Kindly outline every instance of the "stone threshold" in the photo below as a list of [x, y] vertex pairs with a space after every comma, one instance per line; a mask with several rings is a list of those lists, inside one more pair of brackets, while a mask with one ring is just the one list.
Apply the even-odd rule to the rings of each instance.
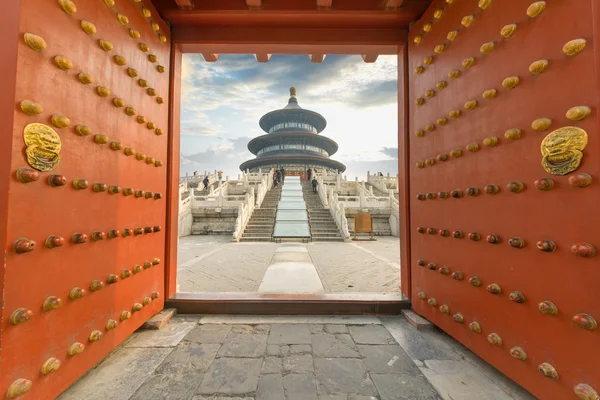
[[225, 293], [210, 293], [177, 293], [165, 303], [165, 308], [175, 308], [179, 314], [231, 314], [254, 315], [304, 315], [308, 314], [317, 315], [400, 315], [403, 309], [410, 309], [410, 302], [398, 293], [331, 293], [309, 294], [280, 294], [247, 292]]

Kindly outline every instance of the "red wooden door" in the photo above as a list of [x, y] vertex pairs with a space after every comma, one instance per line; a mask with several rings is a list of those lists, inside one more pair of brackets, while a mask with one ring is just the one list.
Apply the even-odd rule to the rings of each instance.
[[3, 132], [5, 142], [12, 143], [11, 170], [2, 179], [9, 179], [9, 204], [6, 236], [3, 303], [1, 324], [0, 391], [9, 398], [38, 399], [54, 398], [149, 318], [163, 308], [165, 221], [166, 172], [170, 46], [167, 27], [148, 1], [136, 2], [129, 0], [68, 1], [22, 0], [20, 6], [16, 91], [13, 130]]
[[600, 10], [593, 0], [532, 2], [488, 0], [435, 0], [423, 18], [413, 26], [409, 38], [411, 241], [412, 307], [541, 399], [596, 399], [592, 393], [600, 392], [600, 333], [596, 321], [600, 321], [600, 259], [593, 249], [600, 250], [598, 203], [600, 196], [600, 145], [598, 127]]

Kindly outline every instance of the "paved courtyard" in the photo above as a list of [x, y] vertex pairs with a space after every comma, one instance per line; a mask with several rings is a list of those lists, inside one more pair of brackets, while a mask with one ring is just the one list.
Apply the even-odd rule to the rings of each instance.
[[232, 243], [229, 236], [198, 236], [180, 237], [178, 252], [178, 274], [177, 278], [178, 292], [265, 292], [290, 293], [398, 293], [400, 285], [399, 258], [399, 239], [395, 237], [377, 237], [378, 241], [368, 242], [364, 241], [343, 243]]
[[178, 316], [160, 331], [135, 332], [126, 342], [60, 396], [60, 400], [288, 400], [531, 400], [531, 396], [456, 342], [438, 331], [418, 332], [401, 317], [333, 316]]

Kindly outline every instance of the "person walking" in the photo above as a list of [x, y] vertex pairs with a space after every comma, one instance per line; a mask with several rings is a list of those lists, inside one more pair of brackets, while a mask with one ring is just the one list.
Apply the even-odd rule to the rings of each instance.
[[209, 180], [208, 176], [205, 176], [204, 180], [203, 181], [204, 186], [204, 190], [208, 190]]
[[316, 178], [316, 177], [317, 176], [313, 177], [312, 182], [313, 193], [317, 193], [317, 188], [318, 182]]
[[281, 180], [283, 180], [284, 182], [285, 178], [285, 170], [283, 166], [282, 166], [280, 170], [281, 176]]
[[308, 180], [309, 181], [313, 180], [311, 179], [312, 177], [312, 172], [313, 172], [311, 168], [308, 168], [307, 172]]

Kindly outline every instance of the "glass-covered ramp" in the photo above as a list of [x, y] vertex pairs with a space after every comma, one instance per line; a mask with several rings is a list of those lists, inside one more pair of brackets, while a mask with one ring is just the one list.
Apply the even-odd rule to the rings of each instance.
[[273, 238], [276, 239], [293, 238], [308, 239], [311, 237], [306, 204], [303, 197], [300, 177], [290, 177], [285, 178], [278, 207], [274, 229]]

